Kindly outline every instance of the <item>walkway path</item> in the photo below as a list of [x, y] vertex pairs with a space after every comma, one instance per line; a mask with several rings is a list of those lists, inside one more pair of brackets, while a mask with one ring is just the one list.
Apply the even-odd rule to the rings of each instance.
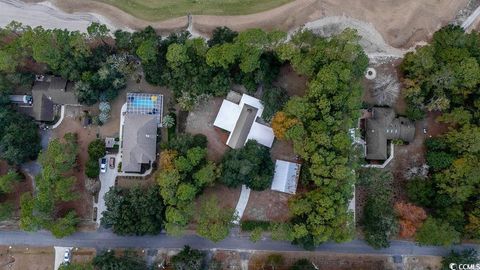
[[58, 127], [62, 122], [65, 116], [65, 110], [67, 105], [61, 105], [60, 115], [60, 119], [53, 125], [52, 125], [50, 129], [54, 129]]
[[461, 27], [466, 30], [468, 30], [472, 24], [477, 21], [477, 20], [480, 15], [480, 6], [478, 7], [477, 7], [471, 15], [462, 23]]
[[248, 203], [249, 198], [251, 190], [244, 185], [242, 185], [241, 193], [235, 209], [237, 216], [237, 218], [234, 222], [235, 224], [239, 224], [245, 210]]
[[[71, 236], [60, 239], [55, 238], [48, 232], [39, 232], [31, 233], [16, 231], [0, 231], [0, 245], [52, 246], [59, 246], [88, 247], [101, 249], [120, 248], [181, 248], [185, 245], [189, 245], [193, 248], [202, 249], [208, 249], [247, 250], [296, 251], [302, 251], [301, 247], [292, 245], [287, 242], [277, 241], [273, 241], [267, 238], [261, 240], [253, 244], [247, 236], [229, 237], [218, 243], [214, 243], [195, 235], [185, 235], [181, 237], [173, 237], [162, 234], [154, 236], [145, 236], [141, 237], [135, 236], [125, 237], [117, 236], [110, 232], [106, 231], [102, 232], [80, 233], [76, 233]], [[338, 253], [369, 254], [402, 255], [413, 255], [417, 256], [424, 255], [441, 256], [445, 255], [449, 252], [450, 248], [427, 246], [418, 246], [411, 242], [405, 241], [391, 241], [391, 247], [384, 249], [376, 250], [369, 246], [363, 240], [356, 240], [349, 242], [340, 244], [334, 243], [325, 243], [316, 248], [316, 251]], [[459, 251], [467, 248], [473, 248], [480, 249], [479, 245], [467, 244], [469, 245], [455, 246], [452, 248]]]

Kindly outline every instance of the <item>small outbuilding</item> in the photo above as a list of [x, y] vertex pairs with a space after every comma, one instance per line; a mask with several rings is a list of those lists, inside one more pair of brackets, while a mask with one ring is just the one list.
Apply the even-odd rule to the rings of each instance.
[[273, 190], [290, 194], [295, 194], [296, 192], [298, 181], [300, 174], [301, 164], [286, 161], [282, 160], [277, 160], [275, 166], [275, 170], [271, 188]]

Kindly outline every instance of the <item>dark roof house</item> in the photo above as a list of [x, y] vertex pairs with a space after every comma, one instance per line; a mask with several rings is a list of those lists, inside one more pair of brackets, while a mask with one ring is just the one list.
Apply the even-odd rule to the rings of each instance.
[[73, 90], [73, 84], [60, 77], [47, 76], [45, 77], [41, 77], [41, 80], [36, 80], [32, 88], [32, 92], [33, 102], [32, 106], [22, 106], [18, 108], [19, 111], [30, 116], [36, 120], [39, 121], [49, 122], [54, 120], [55, 114], [55, 105], [77, 105], [78, 101]]
[[144, 115], [126, 114], [124, 123], [125, 127], [123, 137], [123, 150], [122, 167], [124, 172], [141, 172], [141, 164], [148, 164], [156, 159], [156, 146], [157, 128], [158, 126], [155, 117], [151, 115]]
[[163, 107], [163, 96], [156, 94], [134, 93], [127, 93], [127, 109], [125, 113], [122, 131], [122, 171], [130, 173], [141, 173], [143, 164], [151, 165], [151, 162], [155, 161], [156, 157], [157, 128], [161, 126]]
[[415, 126], [409, 119], [402, 117], [395, 118], [395, 111], [391, 108], [386, 108], [374, 107], [372, 110], [371, 117], [366, 119], [365, 128], [366, 152], [366, 160], [384, 160], [388, 159], [387, 146], [388, 141], [396, 139], [400, 139], [407, 142], [413, 142], [415, 135]]

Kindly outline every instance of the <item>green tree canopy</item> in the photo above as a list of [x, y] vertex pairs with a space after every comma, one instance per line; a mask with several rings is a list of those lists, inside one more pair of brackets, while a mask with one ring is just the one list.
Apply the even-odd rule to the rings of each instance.
[[222, 207], [219, 204], [218, 197], [212, 196], [207, 198], [201, 203], [200, 210], [197, 215], [197, 232], [199, 235], [204, 237], [215, 242], [222, 240], [228, 236], [230, 230], [233, 226], [233, 222], [236, 218], [235, 214], [235, 209]]
[[191, 249], [189, 246], [185, 246], [182, 251], [181, 251], [176, 255], [171, 258], [171, 264], [175, 270], [199, 270], [203, 269], [205, 257], [204, 253], [200, 251], [195, 249]]
[[451, 270], [450, 265], [452, 263], [454, 263], [458, 265], [461, 264], [478, 264], [480, 261], [477, 251], [474, 249], [466, 249], [461, 251], [456, 252], [458, 251], [451, 250], [450, 253], [442, 258], [442, 270]]
[[122, 256], [115, 256], [114, 251], [106, 251], [96, 256], [93, 260], [94, 270], [109, 270], [113, 269], [118, 270], [143, 270], [147, 269], [146, 262], [142, 260], [139, 256], [127, 250]]
[[429, 217], [423, 224], [417, 232], [415, 238], [418, 243], [422, 245], [439, 245], [448, 246], [459, 242], [460, 235], [452, 226], [445, 222], [441, 220]]
[[224, 156], [222, 162], [222, 170], [221, 181], [228, 186], [233, 187], [237, 187], [243, 184], [254, 190], [263, 190], [270, 187], [273, 175], [274, 166], [268, 148], [259, 144], [253, 140], [249, 140], [242, 149], [230, 149]]
[[123, 190], [116, 188], [112, 188], [106, 193], [105, 198], [106, 210], [103, 214], [101, 222], [105, 227], [113, 229], [113, 232], [119, 235], [135, 235], [156, 234], [160, 233], [164, 219], [164, 205], [159, 190], [154, 188], [147, 190], [143, 190], [137, 187], [130, 190]]

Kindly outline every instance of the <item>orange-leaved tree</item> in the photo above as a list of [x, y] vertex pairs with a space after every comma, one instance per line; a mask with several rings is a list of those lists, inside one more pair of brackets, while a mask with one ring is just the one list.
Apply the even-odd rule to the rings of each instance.
[[422, 208], [410, 203], [397, 202], [394, 206], [395, 212], [399, 218], [399, 223], [400, 229], [399, 233], [400, 237], [406, 238], [413, 237], [417, 230], [423, 223], [423, 222], [427, 217], [425, 210]]
[[271, 125], [274, 133], [277, 138], [281, 140], [285, 138], [285, 134], [288, 129], [294, 125], [299, 122], [298, 119], [289, 117], [283, 112], [281, 111], [276, 113], [272, 119], [272, 121]]
[[174, 169], [174, 161], [177, 156], [177, 151], [173, 150], [164, 150], [166, 151], [162, 151], [160, 156], [159, 165], [160, 168], [165, 171], [170, 171]]

